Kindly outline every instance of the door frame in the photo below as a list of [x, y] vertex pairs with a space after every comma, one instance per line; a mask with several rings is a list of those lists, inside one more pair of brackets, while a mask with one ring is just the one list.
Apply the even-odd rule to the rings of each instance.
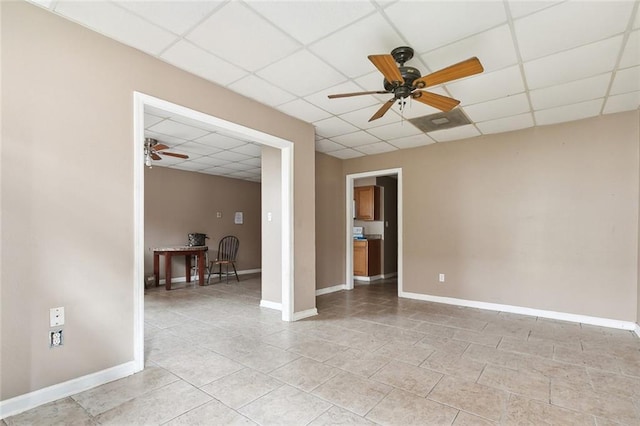
[[346, 261], [345, 290], [351, 290], [354, 288], [353, 261], [353, 230], [354, 208], [353, 204], [354, 192], [354, 180], [363, 178], [396, 175], [398, 180], [397, 199], [398, 241], [397, 247], [398, 265], [397, 278], [398, 276], [398, 295], [402, 294], [403, 290], [403, 191], [402, 168], [393, 168], [350, 174], [346, 174], [346, 228], [345, 232], [346, 238]]
[[[133, 332], [134, 368], [136, 372], [144, 369], [144, 201], [144, 106], [151, 106], [203, 122], [240, 135], [254, 142], [280, 149], [281, 153], [281, 204], [282, 224], [280, 237], [282, 258], [281, 268], [282, 286], [282, 321], [293, 321], [294, 286], [293, 203], [293, 142], [241, 125], [139, 92], [133, 91], [133, 160], [134, 186], [133, 190], [134, 204], [134, 251], [133, 296], [134, 328]], [[260, 215], [264, 222], [264, 215]]]

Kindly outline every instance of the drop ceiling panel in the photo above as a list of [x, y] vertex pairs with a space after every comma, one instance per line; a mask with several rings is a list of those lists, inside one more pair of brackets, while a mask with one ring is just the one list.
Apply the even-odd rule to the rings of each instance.
[[502, 26], [483, 32], [439, 49], [433, 50], [420, 56], [423, 60], [432, 71], [436, 71], [475, 56], [478, 57], [484, 68], [485, 72], [491, 72], [517, 63], [517, 58], [512, 36], [508, 25], [502, 25]]
[[155, 132], [149, 130], [145, 130], [144, 134], [146, 138], [152, 138], [157, 140], [160, 142], [169, 146], [175, 146], [186, 142], [185, 139], [178, 138], [170, 135], [167, 135]]
[[342, 118], [350, 123], [363, 129], [367, 129], [401, 121], [401, 117], [396, 112], [397, 106], [392, 107], [383, 117], [369, 122], [368, 120], [382, 107], [382, 103], [376, 102], [376, 104], [359, 110], [343, 114]]
[[333, 86], [346, 80], [346, 78], [332, 67], [327, 64], [306, 50], [301, 50], [273, 64], [258, 72], [258, 75], [275, 85], [285, 88], [289, 91], [293, 91], [301, 96], [305, 96], [326, 88]]
[[603, 98], [590, 101], [538, 111], [534, 113], [537, 123], [544, 125], [552, 124], [582, 119], [598, 115], [603, 104]]
[[410, 136], [418, 134], [422, 132], [414, 126], [408, 122], [403, 121], [369, 129], [368, 132], [376, 136], [382, 140], [388, 140], [406, 136]]
[[400, 149], [415, 148], [413, 147], [423, 146], [435, 143], [435, 141], [425, 134], [419, 134], [411, 136], [399, 138], [389, 140], [388, 143]]
[[363, 90], [363, 88], [350, 81], [326, 89], [305, 97], [308, 102], [324, 110], [331, 111], [335, 114], [341, 114], [363, 108], [380, 102], [374, 96], [368, 95], [357, 96], [333, 99], [329, 99], [327, 95], [334, 94], [363, 92], [361, 91], [383, 90], [382, 81], [380, 78], [379, 83], [379, 87]]
[[550, 87], [531, 91], [530, 94], [533, 107], [537, 110], [549, 108], [568, 104], [577, 103], [592, 99], [600, 98], [604, 96], [611, 80], [611, 73], [608, 73], [584, 79]]
[[405, 44], [396, 32], [381, 15], [376, 14], [361, 20], [313, 44], [309, 48], [321, 58], [341, 71], [348, 77], [357, 77], [376, 69], [373, 65], [366, 56], [373, 54], [383, 54], [388, 53], [394, 48]]
[[221, 151], [219, 148], [212, 146], [198, 143], [190, 141], [176, 146], [177, 147], [173, 148], [176, 152], [184, 153], [188, 155], [190, 154], [207, 155], [214, 154]]
[[161, 54], [161, 58], [174, 65], [182, 67], [183, 69], [201, 77], [222, 85], [230, 84], [248, 74], [244, 70], [221, 59], [197, 47], [188, 41], [181, 40]]
[[515, 21], [515, 29], [523, 60], [530, 60], [607, 38], [624, 31], [630, 18], [633, 2], [600, 2], [568, 1], [551, 8], [547, 9]]
[[512, 95], [523, 92], [525, 89], [521, 74], [518, 66], [515, 66], [490, 73], [480, 74], [446, 85], [447, 88], [455, 98], [466, 104], [473, 104]]
[[374, 7], [371, 3], [362, 1], [329, 1], [317, 2], [305, 1], [301, 2], [289, 1], [249, 2], [249, 6], [294, 38], [304, 44], [308, 44], [337, 30], [374, 11]]
[[250, 158], [245, 160], [241, 160], [241, 163], [244, 164], [253, 165], [251, 166], [257, 167], [261, 166], [261, 158], [257, 158], [253, 157], [255, 158]]
[[222, 3], [217, 1], [163, 1], [159, 2], [141, 1], [117, 1], [116, 4], [131, 11], [149, 21], [176, 34], [181, 35], [200, 21]]
[[217, 147], [218, 148], [224, 150], [232, 149], [246, 144], [246, 142], [229, 136], [224, 135], [220, 133], [211, 133], [196, 139], [194, 141], [200, 144], [204, 144]]
[[637, 65], [640, 65], [640, 30], [636, 30], [630, 34], [624, 49], [624, 52], [619, 65], [620, 68], [625, 68]]
[[302, 99], [297, 99], [278, 106], [278, 109], [286, 114], [307, 122], [314, 122], [331, 116], [330, 113]]
[[327, 139], [323, 139], [315, 142], [316, 151], [322, 152], [323, 153], [327, 153], [333, 151], [335, 151], [346, 148], [344, 146], [332, 141], [333, 140]]
[[[506, 22], [506, 13], [502, 2], [492, 1], [421, 2], [411, 1], [400, 1], [386, 8], [385, 12], [395, 26], [417, 52], [422, 53], [439, 47]], [[449, 25], [442, 25], [445, 21]]]
[[334, 137], [330, 140], [347, 147], [351, 147], [351, 148], [380, 142], [380, 139], [364, 131], [360, 131], [349, 134]]
[[480, 132], [471, 124], [467, 125], [449, 129], [434, 131], [429, 133], [429, 136], [438, 142], [442, 142], [463, 139], [479, 136]]
[[165, 120], [147, 128], [151, 131], [166, 135], [171, 135], [175, 137], [187, 140], [195, 139], [203, 136], [209, 133], [208, 131], [171, 120]]
[[483, 134], [489, 134], [507, 132], [535, 126], [534, 125], [533, 117], [531, 113], [527, 113], [518, 115], [479, 123], [475, 124]]
[[508, 0], [508, 4], [511, 14], [514, 19], [525, 16], [543, 9], [562, 3], [565, 0], [553, 1], [527, 0]]
[[463, 107], [466, 114], [473, 122], [481, 122], [524, 113], [530, 111], [529, 102], [525, 93], [519, 94], [482, 103]]
[[611, 88], [611, 94], [614, 95], [629, 92], [640, 90], [640, 66], [634, 67], [618, 71], [615, 76], [613, 84]]
[[529, 88], [534, 89], [551, 86], [576, 80], [606, 72], [610, 72], [613, 68], [620, 52], [622, 35], [595, 43], [535, 60], [524, 64], [524, 68]]
[[288, 102], [294, 99], [295, 96], [268, 82], [254, 75], [249, 75], [229, 85], [229, 88], [234, 91], [256, 100], [266, 105], [274, 106]]
[[331, 152], [330, 155], [341, 159], [347, 159], [361, 157], [366, 155], [353, 149], [348, 148], [340, 150]]
[[379, 142], [374, 144], [359, 146], [357, 150], [364, 153], [368, 155], [374, 155], [397, 150], [398, 148], [388, 143], [384, 142]]
[[90, 28], [107, 36], [154, 55], [159, 53], [176, 40], [176, 36], [168, 31], [159, 27], [110, 2], [94, 2], [60, 1], [55, 4], [55, 11]]
[[258, 157], [261, 155], [261, 146], [256, 144], [251, 143], [247, 143], [247, 144], [231, 149], [232, 152], [236, 152], [242, 154], [251, 156]]
[[349, 133], [352, 133], [360, 129], [337, 117], [332, 117], [314, 123], [315, 128], [318, 135], [328, 138], [335, 136], [342, 135]]
[[216, 158], [229, 161], [232, 162], [240, 162], [244, 160], [246, 160], [251, 157], [250, 156], [230, 151], [224, 151], [217, 153], [212, 157]]
[[178, 163], [171, 166], [171, 168], [188, 171], [199, 171], [204, 169], [207, 167], [204, 164], [191, 161], [183, 161], [185, 162]]
[[640, 106], [640, 90], [635, 92], [627, 93], [619, 95], [611, 96], [607, 101], [603, 112], [607, 114], [638, 109]]
[[226, 4], [214, 14], [209, 17], [187, 36], [188, 40], [226, 60], [249, 71], [255, 71], [288, 55], [299, 49], [300, 45], [264, 19], [239, 2], [231, 2]]
[[164, 118], [155, 116], [147, 113], [145, 113], [144, 116], [145, 127], [148, 127], [158, 123], [164, 120]]

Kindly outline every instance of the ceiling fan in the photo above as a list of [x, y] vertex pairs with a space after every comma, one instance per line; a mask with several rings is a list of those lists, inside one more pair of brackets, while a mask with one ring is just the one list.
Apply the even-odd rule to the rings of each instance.
[[391, 54], [371, 55], [367, 57], [385, 77], [383, 83], [385, 91], [370, 91], [329, 95], [329, 99], [372, 94], [393, 94], [393, 98], [386, 102], [368, 121], [372, 121], [382, 117], [393, 105], [396, 100], [400, 101], [401, 109], [406, 104], [405, 98], [409, 97], [423, 103], [444, 111], [450, 111], [458, 105], [460, 101], [452, 98], [421, 90], [422, 89], [483, 72], [484, 68], [476, 56], [422, 77], [419, 69], [403, 65], [414, 56], [414, 50], [410, 47], [405, 46], [392, 49]]
[[162, 155], [170, 156], [183, 159], [188, 159], [189, 157], [183, 154], [168, 152], [163, 151], [170, 148], [168, 146], [161, 143], [156, 139], [150, 138], [145, 138], [144, 144], [145, 164], [146, 166], [151, 167], [151, 161], [152, 159], [156, 161], [162, 160], [161, 154]]

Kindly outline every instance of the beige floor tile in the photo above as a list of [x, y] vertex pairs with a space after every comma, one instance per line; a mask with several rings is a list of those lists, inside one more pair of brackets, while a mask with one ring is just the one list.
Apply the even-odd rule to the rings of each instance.
[[365, 417], [381, 425], [396, 425], [400, 426], [419, 425], [450, 425], [453, 421], [457, 414], [458, 410], [399, 389], [394, 389], [378, 404]]
[[253, 421], [215, 400], [213, 400], [182, 415], [165, 424], [167, 426], [194, 426], [217, 425], [241, 426], [242, 425], [257, 425]]
[[521, 340], [526, 340], [529, 336], [532, 327], [519, 321], [499, 320], [500, 321], [489, 322], [486, 327], [482, 331], [485, 333], [500, 336], [506, 336]]
[[303, 425], [308, 423], [330, 408], [331, 404], [321, 399], [290, 386], [285, 385], [241, 408], [240, 412], [254, 421], [262, 425]]
[[618, 358], [606, 354], [591, 352], [585, 352], [581, 350], [574, 350], [560, 346], [556, 346], [553, 359], [571, 364], [582, 365], [586, 367], [610, 371], [616, 373], [620, 373], [620, 362]]
[[246, 366], [262, 372], [267, 373], [276, 369], [300, 357], [299, 355], [294, 353], [283, 350], [270, 345], [262, 344], [256, 348], [254, 352], [238, 355], [234, 359], [238, 362]]
[[50, 403], [45, 404], [33, 409], [20, 414], [9, 417], [4, 420], [7, 426], [20, 426], [49, 424], [50, 425], [61, 425], [68, 424], [88, 426], [97, 424], [89, 414], [77, 403], [71, 398], [67, 397]]
[[454, 334], [457, 329], [440, 325], [420, 321], [415, 327], [414, 330], [432, 336], [447, 338], [451, 338]]
[[147, 367], [143, 371], [122, 379], [111, 382], [106, 384], [80, 393], [72, 396], [72, 398], [93, 416], [95, 416], [143, 394], [179, 380], [179, 378], [162, 368], [154, 367]]
[[640, 378], [609, 373], [601, 370], [591, 369], [586, 369], [589, 375], [595, 391], [599, 393], [605, 393], [622, 397], [640, 399]]
[[497, 347], [500, 342], [502, 337], [490, 334], [466, 330], [456, 330], [453, 336], [453, 339], [476, 344], [492, 347]]
[[477, 382], [477, 383], [518, 394], [533, 399], [545, 402], [549, 402], [550, 396], [550, 379], [538, 373], [512, 370], [502, 367], [487, 365]]
[[547, 358], [553, 358], [554, 346], [552, 342], [538, 341], [524, 341], [520, 339], [516, 339], [511, 337], [503, 337], [498, 347], [499, 350], [510, 352], [526, 354]]
[[440, 373], [457, 377], [471, 381], [476, 381], [486, 366], [486, 363], [441, 351], [436, 351], [423, 362], [420, 367], [429, 369]]
[[508, 425], [541, 425], [545, 424], [556, 425], [569, 425], [582, 426], [595, 425], [595, 419], [590, 415], [558, 407], [545, 402], [537, 401], [522, 397], [512, 395], [507, 406], [507, 414], [503, 424]]
[[255, 370], [246, 368], [242, 370], [229, 375], [206, 385], [200, 389], [204, 391], [233, 409], [237, 409], [261, 397], [283, 385], [280, 381]]
[[453, 423], [453, 426], [488, 426], [497, 425], [498, 423], [493, 422], [471, 414], [467, 413], [463, 411], [460, 411]]
[[342, 371], [338, 369], [318, 362], [309, 358], [301, 357], [271, 372], [270, 376], [307, 392], [311, 391], [337, 374]]
[[326, 341], [307, 339], [306, 341], [295, 344], [288, 349], [289, 352], [295, 353], [320, 362], [323, 362], [335, 356], [335, 355], [348, 349], [348, 347]]
[[487, 364], [491, 364], [517, 370], [522, 365], [526, 363], [531, 357], [523, 354], [507, 352], [494, 348], [474, 344], [470, 344], [466, 351], [464, 352], [463, 357]]
[[505, 410], [509, 394], [507, 392], [465, 380], [449, 376], [445, 376], [435, 387], [427, 398], [459, 409], [493, 421], [500, 420]]
[[203, 348], [197, 348], [187, 352], [175, 355], [171, 357], [157, 361], [159, 365], [196, 387], [200, 387], [215, 380], [245, 368], [241, 364]]
[[342, 425], [365, 426], [374, 426], [374, 423], [345, 409], [336, 406], [335, 405], [314, 420], [307, 426], [329, 426]]
[[97, 416], [96, 420], [101, 424], [115, 425], [138, 424], [161, 424], [170, 420], [210, 401], [210, 396], [185, 382], [178, 381], [135, 398]]
[[352, 374], [344, 373], [332, 378], [314, 390], [312, 394], [357, 414], [363, 416], [377, 404], [391, 391], [392, 387], [378, 382], [360, 377]]
[[373, 353], [355, 349], [350, 349], [346, 351], [340, 352], [332, 358], [326, 361], [325, 364], [339, 368], [350, 373], [366, 377], [370, 377], [390, 361], [390, 358], [380, 355], [376, 352]]
[[415, 344], [427, 348], [434, 350], [448, 353], [452, 355], [462, 355], [470, 344], [466, 342], [449, 338], [440, 337], [432, 336], [427, 336]]
[[409, 364], [397, 361], [391, 361], [371, 377], [371, 379], [396, 387], [423, 397], [426, 396], [443, 376], [442, 374], [426, 369]]
[[428, 348], [411, 344], [392, 342], [394, 343], [389, 343], [378, 349], [375, 353], [388, 358], [394, 359], [415, 365], [419, 365], [431, 355], [435, 350]]
[[577, 390], [573, 388], [552, 383], [551, 390], [551, 404], [573, 410], [578, 411], [631, 425], [635, 425], [640, 424], [640, 412], [638, 408], [630, 398], [625, 398], [605, 393], [599, 393], [590, 389], [586, 389]]

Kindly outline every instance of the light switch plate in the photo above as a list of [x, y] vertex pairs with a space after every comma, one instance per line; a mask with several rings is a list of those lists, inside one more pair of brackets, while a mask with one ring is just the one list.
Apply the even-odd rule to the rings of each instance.
[[64, 307], [58, 307], [56, 308], [51, 308], [50, 311], [50, 327], [54, 327], [64, 325], [65, 318], [64, 313]]

